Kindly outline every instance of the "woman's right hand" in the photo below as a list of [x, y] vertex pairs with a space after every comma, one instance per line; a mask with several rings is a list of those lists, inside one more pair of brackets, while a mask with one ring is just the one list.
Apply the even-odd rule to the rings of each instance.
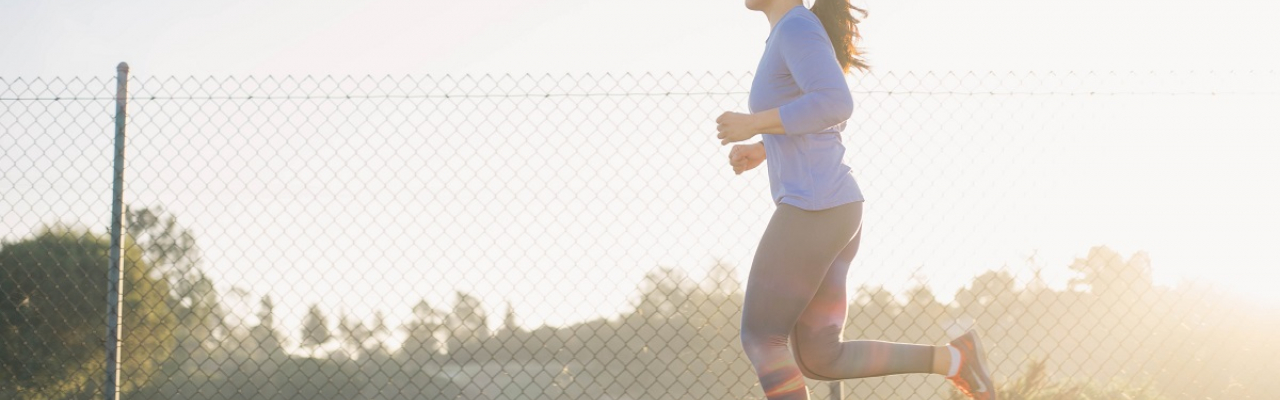
[[757, 143], [748, 145], [734, 145], [729, 154], [730, 165], [733, 167], [735, 174], [739, 175], [744, 172], [755, 168], [761, 164], [766, 158], [766, 154], [762, 141]]

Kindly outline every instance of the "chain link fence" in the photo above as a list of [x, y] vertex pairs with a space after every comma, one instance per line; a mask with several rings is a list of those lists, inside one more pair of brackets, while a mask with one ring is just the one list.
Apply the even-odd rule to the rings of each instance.
[[[136, 76], [129, 78], [121, 391], [128, 399], [728, 399], [763, 398], [737, 337], [743, 283], [755, 246], [772, 209], [763, 170], [734, 176], [712, 122], [722, 111], [743, 111], [752, 75], [745, 73], [682, 74], [199, 78]], [[848, 161], [868, 197], [863, 248], [851, 271], [847, 338], [941, 344], [970, 326], [982, 330], [996, 378], [1011, 398], [1263, 399], [1280, 391], [1271, 371], [1280, 370], [1280, 306], [1234, 288], [1275, 275], [1266, 232], [1199, 231], [1153, 242], [1179, 248], [1184, 236], [1237, 238], [1244, 249], [1234, 260], [1258, 261], [1247, 270], [1206, 263], [1231, 285], [1183, 270], [1163, 274], [1159, 254], [1132, 249], [1125, 238], [1226, 209], [1272, 210], [1280, 166], [1274, 159], [1280, 75], [1275, 72], [1153, 73], [954, 73], [888, 72], [851, 77], [857, 109], [844, 135]], [[22, 399], [101, 398], [102, 392], [115, 82], [112, 78], [0, 79], [0, 397]], [[846, 381], [837, 386], [811, 382], [815, 398], [954, 398], [940, 377], [912, 375]], [[1214, 193], [1181, 213], [1170, 211], [1189, 184]], [[1280, 227], [1275, 216], [1257, 213], [1256, 223]], [[1234, 282], [1229, 271], [1256, 271]]]

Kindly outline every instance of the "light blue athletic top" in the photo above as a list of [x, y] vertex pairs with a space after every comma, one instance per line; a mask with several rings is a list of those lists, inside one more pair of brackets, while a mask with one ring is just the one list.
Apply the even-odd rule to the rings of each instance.
[[864, 199], [849, 167], [843, 163], [845, 148], [840, 135], [853, 111], [853, 101], [844, 74], [837, 61], [831, 41], [817, 16], [804, 6], [797, 6], [786, 13], [775, 25], [767, 40], [764, 52], [751, 86], [748, 107], [752, 113], [780, 107], [779, 112], [786, 135], [762, 134], [772, 197], [775, 202], [789, 204], [805, 210], [821, 210]]

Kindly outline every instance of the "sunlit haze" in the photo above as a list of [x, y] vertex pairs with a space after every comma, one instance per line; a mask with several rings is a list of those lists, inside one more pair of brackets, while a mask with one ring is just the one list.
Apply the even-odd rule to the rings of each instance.
[[[1128, 255], [1149, 253], [1157, 284], [1199, 281], [1280, 307], [1280, 253], [1273, 250], [1280, 235], [1280, 134], [1275, 77], [1254, 88], [1221, 77], [1233, 71], [1274, 71], [1280, 63], [1280, 2], [1237, 0], [1213, 1], [1096, 0], [1070, 1], [866, 1], [870, 16], [861, 28], [868, 57], [876, 73], [954, 76], [1014, 73], [1042, 76], [1136, 71], [1141, 88], [1084, 86], [1056, 88], [1065, 91], [1195, 92], [1185, 96], [1137, 94], [1080, 100], [1053, 96], [1024, 110], [993, 107], [1004, 123], [960, 124], [940, 138], [938, 125], [961, 120], [968, 106], [950, 101], [855, 111], [858, 118], [887, 122], [931, 117], [929, 123], [848, 127], [849, 162], [868, 196], [866, 238], [850, 279], [851, 287], [882, 284], [897, 292], [924, 281], [945, 301], [981, 270], [1006, 268], [1025, 284], [1038, 268], [1051, 285], [1063, 287], [1071, 276], [1066, 266], [1100, 244]], [[697, 280], [719, 259], [733, 264], [743, 280], [771, 206], [763, 170], [735, 177], [721, 159], [727, 151], [714, 140], [713, 109], [702, 120], [662, 121], [660, 107], [623, 101], [672, 131], [650, 132], [651, 142], [590, 136], [587, 127], [567, 135], [587, 142], [544, 141], [535, 136], [559, 125], [531, 127], [516, 138], [461, 139], [508, 161], [515, 179], [488, 179], [484, 167], [418, 184], [428, 170], [469, 160], [420, 160], [412, 170], [391, 170], [397, 147], [437, 143], [417, 137], [400, 142], [349, 144], [344, 137], [316, 135], [311, 142], [354, 148], [341, 156], [358, 170], [320, 176], [333, 154], [310, 147], [290, 150], [309, 167], [291, 171], [287, 162], [248, 161], [281, 174], [231, 192], [196, 193], [182, 183], [199, 179], [225, 183], [248, 178], [235, 167], [211, 163], [218, 148], [245, 151], [296, 143], [244, 131], [171, 150], [162, 138], [131, 136], [131, 178], [140, 182], [127, 203], [163, 205], [196, 233], [209, 274], [246, 292], [242, 309], [251, 311], [260, 295], [276, 295], [283, 324], [297, 326], [308, 303], [362, 316], [383, 308], [395, 322], [420, 298], [443, 307], [457, 289], [478, 294], [496, 322], [511, 301], [523, 326], [560, 325], [615, 315], [631, 307], [637, 283], [656, 266], [677, 266]], [[423, 1], [8, 1], [0, 14], [0, 78], [111, 77], [118, 62], [129, 62], [133, 77], [435, 76], [640, 76], [647, 73], [746, 74], [755, 69], [769, 26], [764, 17], [728, 0], [578, 1], [557, 0]], [[59, 212], [4, 196], [5, 203], [31, 209], [4, 210], [2, 238], [12, 241], [28, 235]], [[554, 165], [588, 178], [632, 180], [605, 183], [518, 169], [533, 156], [581, 145], [592, 145], [599, 152]], [[340, 231], [311, 215], [378, 215], [370, 210], [348, 214], [365, 204], [403, 204], [427, 192], [437, 197], [386, 212], [385, 220], [344, 220]], [[652, 174], [690, 187], [723, 188], [718, 199], [696, 193], [653, 193]], [[314, 203], [289, 182], [323, 182], [350, 196]], [[653, 151], [656, 166], [611, 163], [605, 155], [631, 150]], [[104, 208], [69, 211], [60, 221], [101, 228]], [[1206, 86], [1223, 82], [1238, 91], [1269, 91], [1270, 96], [1215, 97]], [[894, 104], [894, 97], [862, 88], [855, 103]], [[547, 180], [564, 183], [566, 192], [524, 198]], [[967, 175], [963, 169], [935, 170], [922, 160], [974, 168], [983, 175]], [[261, 193], [257, 209], [240, 208], [239, 196]], [[709, 204], [718, 206], [731, 220], [704, 220]], [[735, 91], [723, 103], [744, 110], [746, 94]], [[613, 109], [601, 119], [626, 120], [627, 109]], [[671, 213], [647, 215], [644, 204], [660, 204]], [[449, 215], [452, 221], [429, 220], [414, 210]], [[529, 202], [529, 207], [486, 207], [494, 202]], [[362, 302], [334, 301], [333, 296], [364, 296]], [[993, 149], [1019, 154], [986, 158]], [[574, 194], [593, 190], [598, 203]], [[933, 140], [935, 146], [902, 138], [911, 136]], [[142, 99], [141, 111], [163, 107]], [[535, 210], [561, 217], [547, 222]], [[599, 215], [622, 215], [605, 224]], [[857, 89], [861, 74], [848, 77]]]

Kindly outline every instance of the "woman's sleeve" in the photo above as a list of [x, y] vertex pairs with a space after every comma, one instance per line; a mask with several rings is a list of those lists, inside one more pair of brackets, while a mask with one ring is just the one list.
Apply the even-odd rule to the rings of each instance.
[[807, 20], [796, 19], [789, 21], [778, 29], [780, 50], [790, 73], [803, 93], [800, 97], [780, 107], [779, 114], [785, 133], [790, 135], [816, 133], [846, 121], [851, 117], [853, 109], [853, 100], [844, 73], [837, 60], [832, 44], [827, 38], [822, 27]]

